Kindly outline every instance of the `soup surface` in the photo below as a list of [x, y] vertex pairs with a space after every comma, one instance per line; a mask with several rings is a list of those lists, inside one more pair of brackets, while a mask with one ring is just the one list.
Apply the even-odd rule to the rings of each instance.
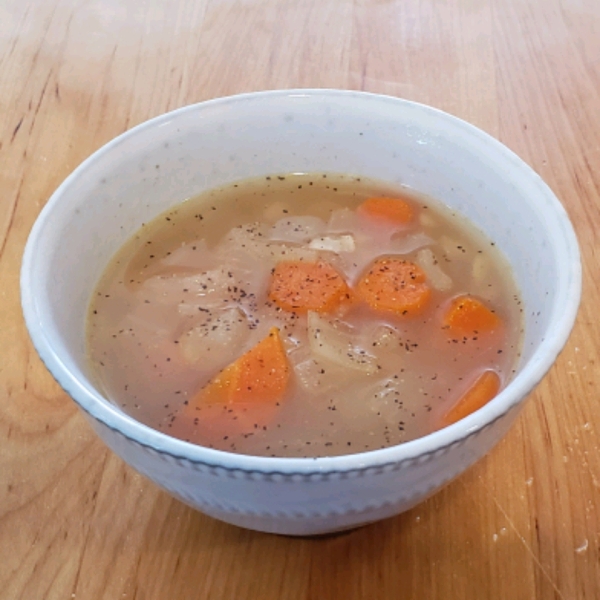
[[137, 420], [171, 435], [206, 446], [245, 454], [275, 456], [326, 456], [368, 451], [414, 439], [454, 422], [486, 403], [507, 383], [517, 360], [522, 330], [522, 305], [507, 262], [495, 246], [461, 216], [434, 201], [404, 188], [349, 175], [314, 173], [279, 175], [241, 181], [185, 201], [144, 226], [114, 257], [101, 279], [90, 305], [88, 329], [89, 356], [106, 396]]

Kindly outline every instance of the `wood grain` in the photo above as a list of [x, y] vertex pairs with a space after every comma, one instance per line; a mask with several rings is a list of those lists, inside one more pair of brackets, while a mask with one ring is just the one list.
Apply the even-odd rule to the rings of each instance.
[[[598, 239], [600, 228], [600, 6], [597, 0], [311, 0], [284, 3], [276, 0], [19, 0], [3, 0], [0, 13], [0, 599], [71, 599], [258, 598], [283, 600], [379, 598], [542, 599], [600, 598], [600, 405], [597, 400], [600, 285]], [[537, 389], [511, 433], [488, 457], [435, 497], [404, 515], [342, 535], [315, 539], [290, 539], [245, 531], [216, 522], [171, 499], [105, 449], [39, 361], [29, 341], [20, 312], [18, 282], [21, 255], [31, 224], [54, 189], [81, 160], [114, 136], [148, 118], [185, 104], [232, 93], [283, 87], [340, 87], [387, 93], [431, 104], [468, 120], [502, 140], [535, 168], [564, 202], [578, 232], [584, 263], [584, 297], [574, 335], [551, 373]]]

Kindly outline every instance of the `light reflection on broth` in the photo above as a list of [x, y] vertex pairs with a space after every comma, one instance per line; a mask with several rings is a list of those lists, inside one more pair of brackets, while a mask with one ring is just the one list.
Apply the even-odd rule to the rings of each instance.
[[[484, 370], [493, 370], [505, 386], [517, 359], [522, 330], [522, 312], [519, 296], [506, 261], [490, 241], [463, 219], [431, 199], [380, 182], [347, 175], [311, 173], [264, 177], [240, 182], [189, 199], [145, 226], [115, 255], [101, 279], [90, 307], [88, 330], [89, 356], [107, 397], [138, 420], [168, 434], [211, 447], [247, 454], [275, 456], [324, 456], [366, 451], [405, 442], [442, 427], [446, 414]], [[277, 326], [290, 371], [284, 395], [268, 402], [246, 401], [231, 404], [209, 401], [206, 390], [224, 368], [266, 339]], [[345, 295], [326, 297], [323, 312], [281, 309], [284, 301], [273, 296], [274, 278], [281, 268], [284, 289], [302, 304], [291, 265], [314, 265], [320, 261], [340, 275]], [[378, 286], [377, 259], [391, 259], [391, 265], [409, 264], [425, 275], [426, 296], [400, 313], [384, 310], [379, 288], [365, 292], [367, 273]], [[450, 300], [468, 294], [482, 301], [499, 324], [490, 331], [457, 336], [447, 320]], [[387, 197], [405, 198], [411, 208], [410, 224], [397, 226], [363, 211], [365, 199]], [[274, 346], [263, 356], [277, 365]]]

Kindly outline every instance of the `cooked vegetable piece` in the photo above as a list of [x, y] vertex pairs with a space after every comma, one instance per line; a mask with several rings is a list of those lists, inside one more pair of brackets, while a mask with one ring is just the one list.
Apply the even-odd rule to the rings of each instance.
[[327, 251], [338, 253], [343, 252], [355, 252], [356, 246], [353, 235], [340, 235], [338, 236], [325, 236], [316, 238], [310, 241], [309, 248], [311, 249]]
[[231, 265], [241, 262], [245, 266], [249, 263], [253, 270], [263, 268], [269, 269], [278, 262], [282, 260], [290, 260], [312, 262], [316, 261], [318, 257], [317, 252], [291, 241], [287, 242], [273, 240], [269, 238], [269, 229], [262, 223], [255, 222], [232, 228], [216, 248], [216, 254], [218, 259], [227, 266], [223, 267], [227, 271]]
[[336, 320], [329, 320], [319, 315], [315, 312], [308, 312], [308, 340], [314, 358], [324, 359], [340, 366], [370, 374], [378, 371], [375, 357], [356, 345], [356, 335], [340, 322]]
[[[307, 393], [307, 401], [312, 401], [313, 397], [318, 402], [322, 402], [322, 393], [339, 392], [340, 381], [349, 381], [349, 373], [345, 368], [313, 354], [309, 345], [300, 347], [289, 354], [290, 362], [293, 366], [295, 382]], [[358, 371], [352, 374], [360, 376], [362, 372]]]
[[450, 305], [444, 316], [443, 325], [451, 334], [468, 335], [490, 333], [498, 329], [502, 323], [501, 319], [481, 301], [475, 297], [468, 295], [465, 295], [454, 298], [450, 303]]
[[472, 267], [472, 277], [475, 282], [481, 282], [485, 280], [487, 276], [490, 269], [489, 259], [487, 255], [482, 254], [478, 254], [473, 260]]
[[442, 420], [443, 427], [453, 424], [471, 414], [485, 405], [498, 394], [501, 384], [498, 374], [492, 370], [486, 370], [481, 374], [467, 391], [449, 411], [444, 416]]
[[241, 403], [275, 403], [281, 400], [287, 388], [290, 376], [290, 369], [287, 357], [277, 328], [273, 327], [267, 336], [251, 349], [222, 371], [190, 401], [189, 405], [193, 408], [196, 404], [207, 403], [211, 404], [220, 403], [236, 404]]
[[269, 291], [269, 298], [284, 310], [300, 313], [305, 313], [309, 311], [323, 312], [330, 312], [342, 303], [350, 298], [350, 290], [342, 277], [329, 263], [322, 261], [311, 263], [296, 261], [282, 261], [275, 266]]
[[405, 225], [411, 222], [414, 218], [414, 209], [412, 205], [404, 200], [398, 198], [378, 197], [372, 197], [363, 202], [357, 209], [359, 214], [397, 225]]
[[186, 331], [179, 339], [179, 348], [185, 361], [189, 364], [201, 363], [200, 366], [204, 369], [218, 368], [226, 364], [231, 352], [231, 347], [238, 347], [245, 343], [250, 331], [246, 315], [238, 306], [219, 312], [209, 312], [205, 321]]
[[406, 316], [414, 316], [419, 314], [427, 307], [431, 294], [430, 288], [426, 281], [425, 273], [415, 264], [405, 260], [390, 257], [376, 260], [368, 271], [359, 281], [356, 288], [358, 296], [373, 308], [377, 310], [392, 312]]
[[265, 263], [267, 260], [271, 264], [275, 264], [281, 261], [295, 261], [311, 263], [315, 262], [318, 258], [318, 253], [315, 251], [304, 246], [294, 245], [279, 243], [273, 243], [265, 246], [267, 252], [264, 257]]
[[438, 259], [430, 248], [423, 248], [417, 252], [416, 259], [417, 264], [421, 267], [426, 274], [433, 288], [443, 292], [448, 291], [453, 285], [452, 279], [440, 268]]
[[325, 229], [325, 223], [322, 219], [312, 216], [289, 216], [280, 219], [274, 224], [269, 233], [270, 239], [278, 241], [296, 243], [308, 242], [311, 239], [323, 233]]

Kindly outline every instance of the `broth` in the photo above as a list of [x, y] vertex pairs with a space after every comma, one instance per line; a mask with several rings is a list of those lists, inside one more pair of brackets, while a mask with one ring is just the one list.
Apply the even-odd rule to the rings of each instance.
[[[90, 305], [88, 325], [89, 356], [105, 396], [137, 420], [170, 435], [210, 447], [246, 454], [274, 456], [327, 456], [366, 451], [401, 443], [424, 435], [448, 423], [448, 415], [483, 372], [492, 371], [502, 387], [509, 381], [517, 360], [522, 331], [522, 307], [506, 258], [471, 224], [439, 203], [405, 188], [350, 175], [309, 173], [278, 175], [241, 181], [187, 200], [142, 227], [117, 253], [104, 272]], [[283, 355], [274, 347], [265, 350], [269, 365], [288, 364], [282, 394], [267, 401], [251, 402], [207, 401], [208, 393], [228, 394], [230, 373], [243, 371], [228, 366], [274, 333], [282, 343]], [[409, 269], [411, 291], [418, 274], [424, 275], [424, 295], [402, 310], [383, 306], [398, 290], [384, 293], [377, 287], [390, 268]], [[329, 295], [333, 278], [339, 283], [339, 295], [328, 296], [323, 305], [306, 312], [297, 274], [320, 263], [330, 269], [321, 282]], [[473, 297], [492, 324], [488, 333], [474, 329], [473, 334], [459, 336], [450, 313], [461, 319]], [[405, 224], [392, 223], [385, 211], [401, 204], [368, 206], [367, 198], [402, 198], [410, 213]], [[309, 289], [309, 303], [322, 290]], [[313, 274], [302, 280], [317, 285]], [[287, 296], [299, 305], [286, 306]], [[244, 368], [253, 368], [249, 357]]]

